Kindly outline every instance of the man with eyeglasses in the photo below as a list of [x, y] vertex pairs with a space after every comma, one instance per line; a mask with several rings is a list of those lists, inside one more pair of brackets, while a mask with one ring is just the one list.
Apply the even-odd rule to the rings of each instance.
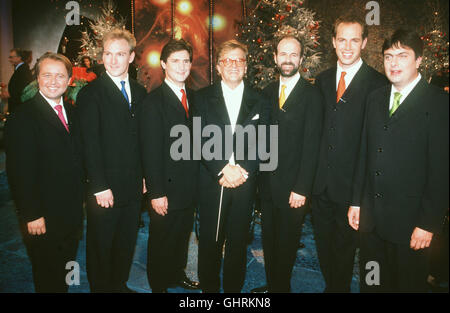
[[319, 150], [322, 120], [323, 100], [319, 89], [311, 84], [301, 77], [299, 71], [303, 58], [304, 46], [301, 39], [292, 35], [287, 35], [276, 40], [274, 59], [280, 74], [280, 79], [270, 84], [264, 91], [271, 102], [271, 123], [278, 126], [279, 161], [277, 169], [271, 172], [262, 173], [260, 188], [262, 212], [262, 227], [264, 255], [267, 286], [252, 289], [253, 293], [278, 292], [291, 292], [290, 282], [301, 232], [301, 228], [310, 198]]
[[[244, 83], [243, 79], [247, 69], [247, 47], [234, 39], [221, 44], [217, 54], [216, 67], [222, 81], [201, 90], [196, 97], [196, 114], [201, 118], [202, 132], [213, 128], [218, 131], [213, 133], [213, 138], [202, 138], [202, 159], [199, 176], [199, 206], [200, 222], [199, 255], [199, 279], [203, 292], [220, 292], [220, 273], [223, 248], [225, 244], [225, 252], [223, 270], [223, 292], [241, 292], [245, 277], [247, 244], [256, 186], [256, 177], [259, 161], [248, 152], [256, 145], [256, 138], [245, 137], [243, 151], [236, 150], [238, 138], [242, 132], [241, 126], [257, 130], [257, 125], [267, 125], [269, 113], [265, 111], [268, 106], [264, 97]], [[214, 145], [212, 151], [207, 151], [206, 140], [218, 141], [220, 146]], [[226, 137], [233, 139], [231, 143], [226, 144]], [[212, 158], [208, 157], [209, 152], [216, 156]], [[220, 136], [219, 141], [216, 136]]]

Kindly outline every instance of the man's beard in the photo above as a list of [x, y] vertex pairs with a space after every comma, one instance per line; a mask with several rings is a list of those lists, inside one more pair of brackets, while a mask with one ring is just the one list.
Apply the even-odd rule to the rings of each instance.
[[[295, 75], [299, 70], [299, 65], [297, 68], [294, 63], [289, 62], [287, 63], [282, 63], [278, 68], [282, 77], [291, 77]], [[282, 68], [285, 65], [290, 65], [292, 66], [292, 70], [288, 72], [283, 71]]]

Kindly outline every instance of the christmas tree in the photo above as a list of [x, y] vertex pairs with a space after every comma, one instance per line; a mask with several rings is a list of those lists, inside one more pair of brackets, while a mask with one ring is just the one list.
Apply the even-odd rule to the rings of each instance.
[[439, 76], [448, 78], [449, 70], [449, 51], [448, 53], [449, 46], [448, 35], [444, 30], [446, 29], [437, 2], [431, 4], [431, 18], [427, 17], [429, 21], [423, 29], [421, 29], [423, 34], [421, 37], [424, 43], [424, 48], [422, 61], [420, 69], [423, 76], [429, 82], [435, 77]]
[[304, 1], [294, 0], [259, 0], [254, 9], [247, 17], [244, 17], [244, 21], [240, 26], [240, 33], [236, 34], [239, 40], [247, 45], [249, 50], [248, 63], [248, 74], [249, 82], [254, 86], [261, 89], [268, 85], [272, 81], [277, 80], [277, 69], [273, 58], [274, 52], [274, 42], [279, 38], [285, 35], [292, 35], [303, 38], [304, 44], [303, 49], [304, 53], [302, 65], [303, 69], [300, 70], [301, 75], [307, 79], [312, 77], [315, 72], [319, 70], [320, 54], [317, 50], [319, 44], [318, 39], [319, 22], [314, 19], [315, 13], [312, 11], [303, 7]]
[[91, 35], [86, 31], [82, 32], [81, 46], [81, 50], [79, 54], [79, 60], [83, 56], [89, 56], [93, 60], [97, 60], [101, 58], [102, 52], [102, 39], [105, 34], [114, 29], [119, 28], [125, 29], [125, 19], [117, 15], [116, 6], [112, 0], [108, 0], [107, 2], [104, 2], [101, 8], [101, 14], [97, 16], [94, 22], [89, 22], [89, 26], [91, 30]]

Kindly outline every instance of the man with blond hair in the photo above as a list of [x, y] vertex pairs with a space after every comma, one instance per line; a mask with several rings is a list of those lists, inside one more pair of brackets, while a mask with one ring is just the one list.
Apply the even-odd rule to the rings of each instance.
[[[255, 128], [259, 125], [268, 123], [268, 114], [265, 110], [268, 106], [263, 96], [244, 83], [243, 79], [247, 69], [247, 47], [233, 39], [220, 45], [217, 55], [216, 67], [221, 78], [220, 82], [201, 90], [196, 97], [197, 114], [201, 119], [202, 128], [213, 127], [220, 130], [222, 137], [220, 141], [221, 147], [220, 157], [211, 159], [203, 154], [199, 176], [199, 202], [200, 224], [199, 255], [199, 272], [200, 286], [204, 292], [220, 292], [220, 272], [223, 248], [225, 249], [223, 272], [223, 292], [241, 292], [245, 277], [247, 238], [249, 231], [256, 186], [256, 179], [258, 168], [258, 160], [253, 158], [249, 152], [251, 145], [257, 145], [249, 138], [244, 141], [244, 151], [236, 150], [240, 127]], [[226, 143], [226, 136], [233, 138], [233, 149], [227, 154], [228, 147]]]
[[134, 61], [136, 41], [132, 34], [125, 30], [117, 29], [105, 34], [103, 41], [103, 54], [102, 59], [107, 72], [79, 92], [77, 102], [82, 128], [85, 164], [88, 182], [87, 195], [87, 273], [92, 292], [131, 292], [126, 284], [131, 266], [137, 235], [143, 188], [143, 177], [139, 151], [137, 114], [140, 103], [146, 94], [146, 89], [128, 76], [129, 64]]

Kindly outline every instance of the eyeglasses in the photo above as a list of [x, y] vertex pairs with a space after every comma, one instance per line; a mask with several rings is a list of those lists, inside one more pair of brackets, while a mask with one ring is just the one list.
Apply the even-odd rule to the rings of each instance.
[[240, 58], [235, 60], [233, 59], [228, 58], [220, 60], [219, 59], [219, 63], [223, 64], [226, 67], [231, 67], [233, 64], [239, 67], [245, 66], [246, 62], [246, 60]]

